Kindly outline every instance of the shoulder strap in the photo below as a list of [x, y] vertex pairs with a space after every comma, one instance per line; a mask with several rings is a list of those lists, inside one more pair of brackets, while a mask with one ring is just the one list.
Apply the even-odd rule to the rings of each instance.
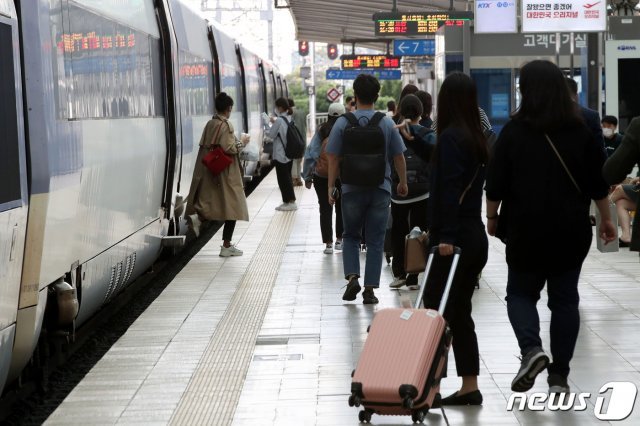
[[463, 201], [466, 194], [470, 189], [477, 176], [481, 166], [483, 165], [479, 163], [478, 167], [477, 167], [472, 179], [465, 189], [461, 195], [459, 199], [459, 205], [461, 205]]
[[378, 126], [382, 119], [386, 117], [386, 115], [380, 112], [375, 112], [373, 116], [371, 118], [368, 123], [368, 126], [373, 127]]
[[343, 115], [352, 126], [359, 126], [359, 123], [357, 117], [352, 112], [348, 112]]
[[214, 146], [219, 145], [217, 142], [221, 127], [223, 126], [224, 122], [221, 120], [222, 121], [216, 130], [216, 132], [210, 144], [209, 149], [212, 150]]
[[548, 135], [545, 132], [545, 136], [548, 142], [551, 146], [557, 157], [558, 158], [569, 177], [579, 193], [582, 194], [582, 192], [580, 188], [569, 170], [563, 159], [557, 150], [555, 146]]

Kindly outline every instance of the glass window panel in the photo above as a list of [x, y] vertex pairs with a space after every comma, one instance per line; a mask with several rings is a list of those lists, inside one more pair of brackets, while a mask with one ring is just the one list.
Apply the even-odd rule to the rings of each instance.
[[[63, 8], [58, 15], [54, 14], [54, 22], [57, 44], [54, 66], [57, 76], [57, 91], [59, 114], [60, 118], [77, 119], [148, 117], [163, 116], [163, 103], [162, 62], [159, 39], [140, 31], [106, 18], [69, 2], [67, 8]], [[61, 26], [58, 21], [62, 21], [62, 32], [56, 29]], [[61, 72], [64, 68], [64, 78]]]
[[6, 24], [0, 23], [0, 69], [0, 94], [0, 129], [2, 129], [2, 136], [0, 140], [0, 206], [6, 203], [19, 200], [21, 196], [19, 149], [18, 128], [16, 105], [16, 86], [14, 69], [13, 40], [12, 27]]

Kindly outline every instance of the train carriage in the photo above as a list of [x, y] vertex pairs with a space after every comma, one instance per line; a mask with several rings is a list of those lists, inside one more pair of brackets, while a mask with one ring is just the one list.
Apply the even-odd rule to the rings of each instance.
[[[164, 246], [185, 240], [186, 226], [183, 215], [202, 129], [213, 113], [213, 100], [217, 91], [226, 90], [236, 101], [232, 120], [237, 132], [249, 132], [255, 142], [262, 143], [261, 113], [273, 110], [277, 69], [269, 63], [266, 76], [262, 73], [263, 61], [178, 0], [52, 0], [45, 2], [0, 0], [0, 82], [3, 94], [0, 104], [0, 123], [4, 133], [0, 141], [0, 269], [0, 390], [23, 371], [38, 344], [42, 329], [73, 332], [153, 264]], [[258, 172], [259, 163], [244, 164], [249, 176]]]

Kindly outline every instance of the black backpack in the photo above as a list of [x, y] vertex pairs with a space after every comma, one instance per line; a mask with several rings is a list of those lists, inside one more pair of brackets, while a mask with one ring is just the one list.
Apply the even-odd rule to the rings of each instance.
[[[413, 198], [425, 194], [429, 192], [429, 182], [430, 164], [426, 159], [422, 158], [413, 150], [413, 145], [417, 142], [404, 139], [406, 150], [404, 154], [406, 166], [407, 183], [409, 192], [406, 198]], [[424, 127], [414, 134], [415, 139], [420, 139], [424, 141], [430, 133], [434, 133], [432, 129]], [[393, 175], [393, 181], [398, 184], [399, 178], [394, 168]]]
[[306, 144], [304, 139], [300, 132], [295, 125], [293, 120], [290, 121], [283, 118], [287, 124], [287, 133], [286, 137], [287, 141], [286, 146], [281, 137], [281, 141], [283, 144], [286, 157], [290, 159], [299, 159], [303, 157], [306, 148]]
[[368, 121], [367, 125], [361, 126], [357, 117], [352, 113], [347, 113], [343, 115], [348, 122], [343, 132], [343, 141], [340, 177], [342, 183], [352, 185], [372, 187], [377, 187], [384, 182], [386, 174], [386, 141], [383, 129], [378, 125], [386, 115], [377, 111]]

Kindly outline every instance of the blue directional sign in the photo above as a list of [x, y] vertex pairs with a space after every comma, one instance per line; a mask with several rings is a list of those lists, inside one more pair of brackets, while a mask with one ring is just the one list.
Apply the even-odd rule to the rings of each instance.
[[435, 55], [435, 40], [431, 39], [421, 39], [419, 40], [405, 39], [394, 40], [393, 48], [395, 56], [418, 56]]
[[400, 80], [402, 76], [401, 70], [372, 70], [368, 69], [354, 70], [328, 69], [326, 72], [326, 80], [354, 80], [360, 74], [370, 74], [375, 76], [381, 80]]

